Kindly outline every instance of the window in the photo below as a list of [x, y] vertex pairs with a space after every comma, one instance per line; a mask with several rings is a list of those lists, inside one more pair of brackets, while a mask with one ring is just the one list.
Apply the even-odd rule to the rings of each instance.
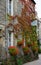
[[13, 0], [8, 0], [8, 14], [13, 15]]
[[11, 32], [9, 32], [9, 46], [11, 46]]
[[11, 0], [9, 0], [9, 13], [11, 16]]

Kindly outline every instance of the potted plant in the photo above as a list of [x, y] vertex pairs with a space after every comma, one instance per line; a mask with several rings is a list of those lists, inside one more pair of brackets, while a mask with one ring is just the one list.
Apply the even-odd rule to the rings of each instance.
[[34, 52], [38, 52], [38, 47], [36, 46], [32, 46], [33, 53]]
[[29, 47], [33, 46], [33, 43], [29, 42], [27, 44], [28, 48]]
[[15, 61], [15, 65], [16, 65], [19, 64], [17, 65], [21, 64], [22, 65], [22, 61], [23, 62], [21, 58], [17, 56], [15, 56], [19, 54], [19, 52], [18, 48], [14, 46], [11, 46], [7, 49], [9, 49], [9, 52], [11, 56], [14, 56], [11, 58], [15, 58], [13, 60], [14, 63]]
[[19, 46], [23, 45], [24, 41], [24, 39], [20, 40], [17, 40], [17, 45]]
[[38, 45], [36, 40], [33, 44], [32, 49], [35, 53], [37, 51], [38, 53]]
[[24, 54], [28, 54], [30, 51], [29, 47], [25, 46], [23, 46], [23, 50]]
[[9, 46], [8, 50], [9, 50], [10, 55], [15, 56], [20, 53], [19, 52], [19, 51], [17, 47], [13, 46]]
[[14, 64], [15, 62], [15, 65], [17, 65], [17, 56], [19, 53], [19, 49], [18, 48], [14, 46], [10, 46], [8, 49], [11, 57], [11, 62], [12, 60]]

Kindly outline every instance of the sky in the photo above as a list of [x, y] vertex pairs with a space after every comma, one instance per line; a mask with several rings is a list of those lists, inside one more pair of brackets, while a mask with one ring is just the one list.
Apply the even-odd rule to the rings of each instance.
[[36, 3], [36, 7], [35, 7], [39, 18], [41, 18], [41, 0], [34, 0]]

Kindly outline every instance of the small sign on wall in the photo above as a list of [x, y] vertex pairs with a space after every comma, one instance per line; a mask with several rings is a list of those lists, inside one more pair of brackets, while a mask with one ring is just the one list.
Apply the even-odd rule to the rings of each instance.
[[30, 24], [33, 26], [37, 26], [37, 20], [35, 20]]

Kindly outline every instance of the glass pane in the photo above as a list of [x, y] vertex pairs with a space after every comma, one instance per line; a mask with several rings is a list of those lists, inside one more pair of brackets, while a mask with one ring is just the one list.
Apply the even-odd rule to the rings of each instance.
[[11, 16], [11, 0], [9, 0], [9, 13]]

